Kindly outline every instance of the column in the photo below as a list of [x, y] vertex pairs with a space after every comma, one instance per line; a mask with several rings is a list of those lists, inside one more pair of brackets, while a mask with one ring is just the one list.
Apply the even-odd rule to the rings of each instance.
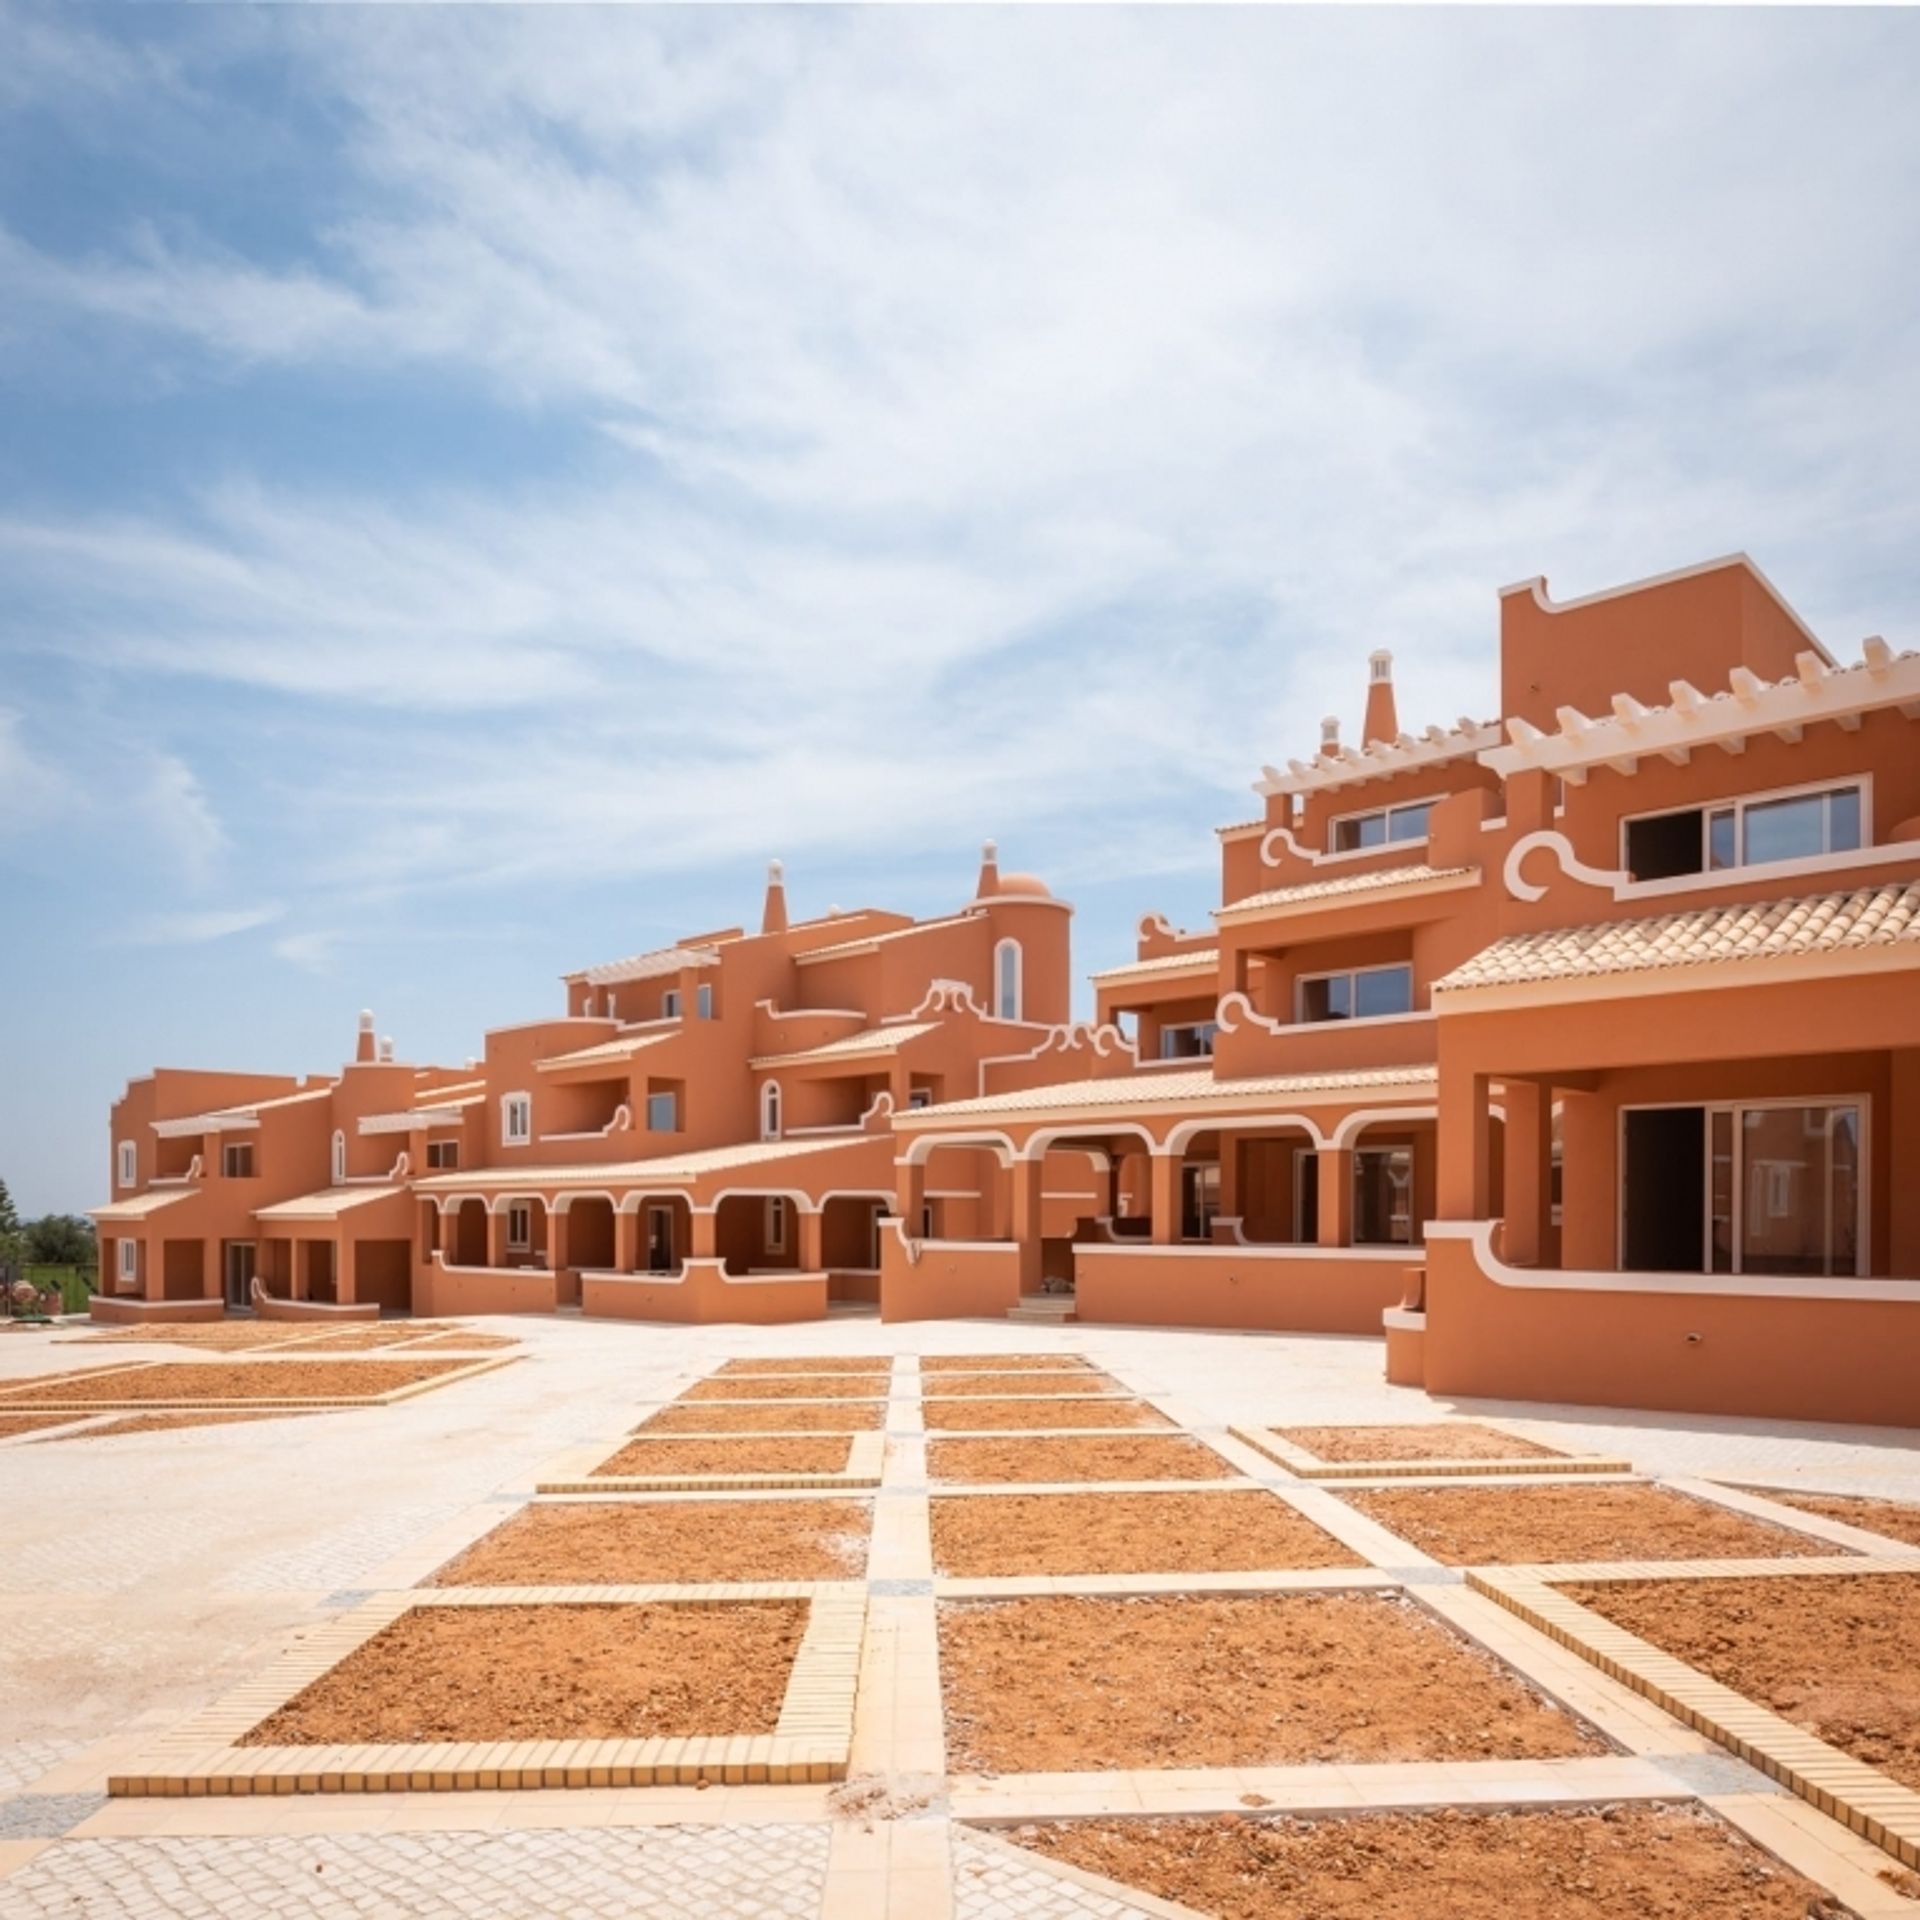
[[642, 1218], [640, 1205], [630, 1208], [623, 1205], [616, 1207], [614, 1218], [614, 1236], [613, 1267], [616, 1272], [630, 1273], [638, 1270]]
[[352, 1304], [356, 1301], [357, 1261], [357, 1242], [343, 1230], [336, 1239], [334, 1252], [335, 1274], [335, 1298], [341, 1304]]
[[1318, 1223], [1317, 1244], [1329, 1248], [1344, 1248], [1353, 1245], [1355, 1158], [1352, 1147], [1322, 1146], [1316, 1156]]
[[[1920, 1048], [1904, 1047], [1890, 1050], [1888, 1112], [1885, 1124], [1874, 1129], [1874, 1178], [1883, 1178], [1882, 1168], [1913, 1167], [1916, 1149], [1920, 1144]], [[1869, 1247], [1869, 1273], [1920, 1279], [1920, 1183], [1910, 1178], [1887, 1179], [1888, 1205], [1887, 1242]]]
[[896, 1161], [896, 1211], [902, 1221], [905, 1234], [911, 1239], [921, 1237], [926, 1187], [926, 1167], [924, 1162]]
[[1150, 1158], [1151, 1243], [1155, 1245], [1171, 1245], [1179, 1239], [1181, 1228], [1181, 1176], [1184, 1160], [1183, 1154], [1164, 1152], [1156, 1148]]
[[548, 1265], [550, 1271], [558, 1276], [570, 1266], [569, 1233], [569, 1212], [550, 1207], [546, 1214]]
[[502, 1204], [497, 1209], [490, 1204], [487, 1215], [487, 1265], [495, 1269], [505, 1268], [508, 1264], [506, 1242], [509, 1216], [507, 1206]]
[[689, 1258], [712, 1259], [717, 1257], [717, 1208], [694, 1209], [691, 1215]]
[[810, 1273], [825, 1271], [824, 1240], [824, 1210], [800, 1211], [796, 1206], [795, 1213], [797, 1229], [797, 1254], [799, 1270]]
[[1009, 1235], [1018, 1249], [1021, 1292], [1038, 1291], [1043, 1277], [1042, 1206], [1045, 1161], [1043, 1155], [1035, 1158], [1016, 1158], [1012, 1165]]
[[1503, 1159], [1504, 1205], [1504, 1259], [1513, 1265], [1533, 1267], [1543, 1264], [1546, 1254], [1551, 1200], [1550, 1187], [1552, 1087], [1538, 1082], [1510, 1080], [1503, 1083], [1504, 1136]]
[[1449, 1070], [1444, 1061], [1441, 1068], [1438, 1128], [1439, 1175], [1437, 1193], [1437, 1217], [1446, 1220], [1482, 1220], [1487, 1217], [1490, 1197], [1489, 1076], [1469, 1070]]
[[150, 1301], [164, 1299], [164, 1265], [160, 1245], [152, 1235], [144, 1233], [139, 1236], [138, 1264], [142, 1297]]

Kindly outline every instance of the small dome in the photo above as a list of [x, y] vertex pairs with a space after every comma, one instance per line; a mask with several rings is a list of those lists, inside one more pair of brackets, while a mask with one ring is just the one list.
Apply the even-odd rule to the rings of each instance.
[[1050, 890], [1042, 880], [1034, 875], [1022, 873], [1007, 873], [1000, 876], [999, 892], [1003, 895], [1013, 894], [1042, 898], [1052, 898]]

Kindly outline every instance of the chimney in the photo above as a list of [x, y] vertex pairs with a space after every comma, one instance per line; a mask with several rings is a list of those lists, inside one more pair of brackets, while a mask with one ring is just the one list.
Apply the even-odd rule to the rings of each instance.
[[763, 934], [782, 933], [786, 931], [789, 923], [784, 889], [783, 866], [779, 859], [769, 861], [767, 885], [761, 930]]
[[1392, 676], [1392, 656], [1390, 651], [1381, 648], [1369, 656], [1369, 678], [1362, 745], [1391, 744], [1398, 736], [1399, 730]]
[[1339, 721], [1337, 716], [1330, 715], [1323, 718], [1321, 722], [1321, 739], [1320, 752], [1324, 755], [1330, 755], [1338, 751], [1339, 743]]
[[394, 1060], [394, 1040], [389, 1036], [384, 1036], [380, 1039], [378, 1056], [380, 1064], [392, 1064]]
[[989, 839], [982, 844], [981, 865], [974, 896], [980, 900], [999, 894], [1000, 888], [996, 841]]
[[375, 1017], [371, 1010], [362, 1009], [359, 1016], [355, 1060], [359, 1063], [373, 1063], [376, 1059]]

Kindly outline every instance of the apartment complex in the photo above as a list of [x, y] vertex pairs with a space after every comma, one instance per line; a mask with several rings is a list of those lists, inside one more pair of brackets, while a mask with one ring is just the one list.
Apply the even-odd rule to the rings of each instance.
[[1560, 604], [1534, 579], [1501, 593], [1498, 713], [1403, 729], [1387, 652], [1373, 654], [1357, 741], [1329, 719], [1311, 756], [1262, 770], [1260, 817], [1219, 830], [1220, 904], [1200, 931], [1145, 918], [1133, 961], [1094, 976], [1095, 1018], [1069, 1017], [1068, 910], [1038, 883], [984, 866], [972, 901], [943, 921], [861, 912], [788, 927], [777, 873], [758, 936], [730, 929], [569, 977], [565, 1017], [493, 1034], [471, 1070], [399, 1068], [363, 1033], [359, 1061], [323, 1084], [156, 1074], [115, 1108], [117, 1199], [100, 1213], [108, 1284], [141, 1299], [240, 1297], [241, 1282], [445, 1312], [578, 1308], [636, 1318], [792, 1318], [874, 1300], [888, 1319], [1050, 1310], [1099, 1321], [1379, 1335], [1392, 1377], [1436, 1392], [1920, 1423], [1920, 1183], [1900, 1174], [1920, 1150], [1920, 657], [1868, 639], [1858, 661], [1837, 661], [1744, 555]]

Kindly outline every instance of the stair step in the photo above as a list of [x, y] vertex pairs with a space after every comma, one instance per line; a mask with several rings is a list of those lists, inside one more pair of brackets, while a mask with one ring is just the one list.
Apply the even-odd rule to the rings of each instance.
[[1018, 1305], [1007, 1310], [1007, 1317], [1012, 1320], [1034, 1323], [1063, 1324], [1076, 1318], [1075, 1303], [1071, 1295], [1038, 1295], [1022, 1297]]

